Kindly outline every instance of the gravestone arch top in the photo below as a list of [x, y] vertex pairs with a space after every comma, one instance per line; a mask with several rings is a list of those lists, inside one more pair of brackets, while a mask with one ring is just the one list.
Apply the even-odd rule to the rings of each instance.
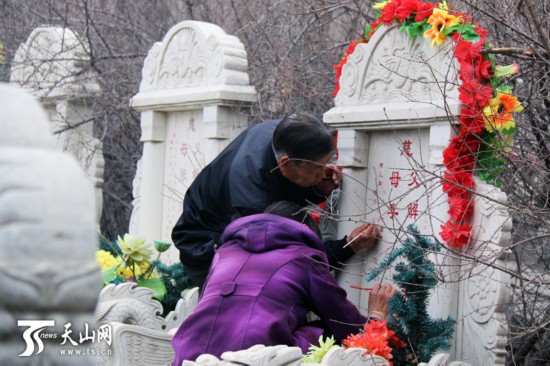
[[76, 96], [83, 97], [100, 93], [100, 88], [93, 71], [86, 66], [89, 62], [90, 51], [86, 44], [75, 32], [68, 28], [58, 27], [39, 27], [34, 29], [25, 42], [21, 44], [15, 53], [10, 78], [11, 83], [17, 84], [24, 88], [32, 94], [41, 99], [48, 98], [65, 98], [69, 96]]
[[243, 45], [237, 37], [226, 34], [219, 26], [205, 22], [193, 21], [183, 21], [176, 25], [167, 33], [162, 42], [155, 43], [145, 59], [139, 93], [131, 101], [131, 106], [138, 110], [149, 110], [153, 105], [155, 110], [180, 110], [188, 104], [191, 108], [199, 102], [207, 104], [232, 103], [236, 101], [253, 102], [256, 97], [255, 88], [249, 85], [247, 54]]
[[364, 122], [372, 126], [382, 124], [387, 126], [388, 121], [392, 121], [392, 128], [398, 128], [412, 120], [421, 124], [431, 123], [436, 119], [458, 114], [459, 101], [458, 96], [457, 62], [451, 56], [452, 44], [448, 43], [443, 47], [431, 47], [430, 42], [418, 37], [411, 40], [405, 32], [400, 32], [398, 26], [380, 28], [367, 44], [359, 44], [348, 58], [340, 79], [340, 90], [335, 99], [335, 107], [324, 114], [324, 121], [335, 127], [343, 126], [350, 122]]

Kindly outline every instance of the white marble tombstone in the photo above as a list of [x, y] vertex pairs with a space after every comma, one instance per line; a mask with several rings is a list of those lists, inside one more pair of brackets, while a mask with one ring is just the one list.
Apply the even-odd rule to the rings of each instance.
[[99, 223], [102, 207], [102, 191], [104, 162], [100, 140], [93, 136], [93, 121], [92, 98], [101, 92], [97, 79], [97, 74], [89, 68], [89, 51], [87, 46], [71, 29], [58, 27], [41, 27], [34, 29], [26, 41], [18, 47], [13, 59], [10, 79], [11, 83], [19, 85], [39, 99], [47, 114], [51, 125], [50, 129], [56, 138], [56, 148], [72, 153], [95, 186], [96, 215]]
[[[371, 287], [372, 283], [365, 283], [365, 275], [406, 237], [406, 226], [414, 223], [422, 234], [439, 239], [440, 225], [448, 220], [447, 196], [442, 191], [440, 180], [443, 167], [442, 153], [453, 134], [449, 116], [457, 116], [459, 112], [457, 66], [452, 56], [451, 43], [442, 48], [432, 48], [429, 42], [418, 37], [413, 41], [395, 26], [380, 28], [368, 43], [358, 45], [344, 67], [340, 81], [341, 88], [335, 100], [335, 107], [324, 114], [324, 122], [339, 130], [340, 165], [344, 166], [344, 182], [341, 197], [339, 233], [343, 236], [358, 222], [375, 222], [383, 227], [383, 242], [374, 252], [361, 254], [353, 258], [339, 277], [339, 282], [347, 291], [349, 297], [365, 311], [369, 293], [352, 287]], [[445, 318], [450, 315], [457, 320], [456, 335], [453, 343], [451, 359], [459, 359], [475, 365], [504, 364], [505, 324], [503, 306], [507, 298], [507, 277], [500, 271], [474, 264], [466, 259], [461, 260], [444, 250], [433, 258], [445, 281], [432, 294], [429, 308], [431, 316]], [[506, 199], [505, 194], [477, 180], [476, 191], [485, 194], [489, 192], [496, 199], [486, 202], [477, 198], [475, 205], [475, 214], [472, 220], [474, 243], [467, 255], [495, 255], [500, 265], [505, 265], [506, 252], [501, 249], [509, 238], [510, 224], [508, 216], [502, 205]], [[389, 271], [383, 275], [382, 282], [391, 282], [393, 274]], [[488, 217], [498, 211], [498, 221], [490, 222]]]
[[[181, 213], [183, 197], [187, 188], [197, 174], [243, 129], [248, 126], [247, 117], [238, 111], [250, 106], [256, 97], [255, 88], [249, 85], [247, 56], [243, 45], [238, 38], [226, 34], [220, 27], [208, 23], [193, 21], [184, 21], [171, 28], [162, 41], [154, 44], [145, 60], [139, 93], [131, 99], [131, 107], [141, 112], [142, 141], [144, 145], [142, 158], [138, 164], [138, 169], [134, 182], [134, 205], [129, 232], [144, 236], [148, 241], [159, 240], [171, 241], [171, 231]], [[169, 255], [162, 260], [170, 264], [179, 260], [177, 250], [172, 247]]]
[[[78, 335], [87, 325], [90, 333], [94, 327], [93, 313], [101, 283], [99, 268], [95, 262], [97, 243], [93, 187], [73, 156], [55, 149], [55, 138], [50, 133], [46, 114], [34, 97], [17, 87], [0, 83], [0, 195], [0, 365], [82, 365], [93, 364], [93, 359], [84, 357], [62, 357], [59, 352], [68, 347], [86, 352], [89, 344], [81, 344]], [[64, 330], [71, 330], [70, 337], [77, 343], [62, 345]]]

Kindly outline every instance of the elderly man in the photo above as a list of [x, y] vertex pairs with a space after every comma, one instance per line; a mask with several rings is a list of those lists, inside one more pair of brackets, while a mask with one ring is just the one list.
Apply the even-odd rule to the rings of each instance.
[[[219, 245], [222, 231], [235, 218], [263, 212], [269, 205], [277, 201], [291, 201], [303, 207], [309, 204], [322, 202], [330, 192], [340, 186], [342, 177], [335, 165], [329, 163], [335, 151], [332, 131], [316, 117], [303, 114], [293, 114], [280, 120], [271, 120], [248, 128], [234, 140], [207, 166], [197, 176], [186, 192], [183, 205], [183, 212], [173, 230], [172, 238], [180, 253], [180, 258], [188, 275], [197, 286], [201, 287], [205, 280], [216, 249]], [[373, 225], [364, 224], [354, 229], [350, 235], [339, 240], [327, 241], [324, 245], [330, 265], [337, 266], [362, 248], [375, 246], [378, 229]]]

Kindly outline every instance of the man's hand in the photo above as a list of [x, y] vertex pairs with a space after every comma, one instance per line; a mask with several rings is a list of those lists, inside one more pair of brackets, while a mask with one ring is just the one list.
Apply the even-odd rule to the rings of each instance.
[[356, 253], [364, 248], [370, 249], [376, 246], [380, 237], [379, 229], [375, 224], [363, 224], [357, 227], [348, 235], [347, 240], [349, 246], [350, 246], [354, 253]]
[[325, 169], [325, 176], [321, 182], [314, 186], [315, 191], [319, 194], [325, 196], [329, 195], [333, 190], [340, 187], [342, 182], [342, 173], [335, 164], [326, 164]]

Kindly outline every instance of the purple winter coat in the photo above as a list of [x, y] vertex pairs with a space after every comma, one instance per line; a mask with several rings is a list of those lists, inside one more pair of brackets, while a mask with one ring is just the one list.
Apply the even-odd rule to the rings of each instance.
[[241, 218], [228, 225], [222, 236], [223, 245], [216, 252], [208, 278], [196, 309], [180, 326], [172, 341], [176, 354], [174, 365], [181, 365], [183, 360], [195, 360], [200, 355], [206, 353], [220, 357], [223, 352], [246, 349], [257, 344], [271, 346], [280, 344], [301, 347], [306, 354], [310, 343], [316, 344], [323, 329], [307, 325], [306, 316], [311, 310], [320, 317], [323, 325], [339, 340], [359, 331], [367, 320], [346, 297], [346, 293], [337, 283], [330, 272], [321, 240], [308, 228], [296, 221], [272, 214], [257, 214]]

